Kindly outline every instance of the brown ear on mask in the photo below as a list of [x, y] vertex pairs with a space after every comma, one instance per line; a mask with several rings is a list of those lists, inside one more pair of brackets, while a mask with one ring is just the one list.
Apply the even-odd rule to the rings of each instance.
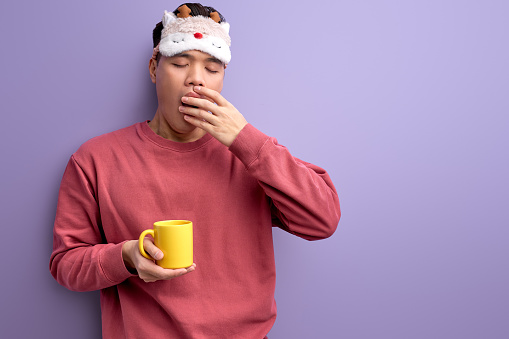
[[177, 9], [179, 13], [177, 15], [178, 18], [186, 18], [190, 16], [191, 10], [188, 6], [184, 4]]
[[216, 10], [215, 12], [210, 13], [209, 17], [216, 22], [219, 23], [221, 19], [220, 18], [219, 14]]

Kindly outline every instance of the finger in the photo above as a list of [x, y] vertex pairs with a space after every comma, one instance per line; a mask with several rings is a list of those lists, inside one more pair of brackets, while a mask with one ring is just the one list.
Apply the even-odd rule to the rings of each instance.
[[212, 102], [207, 99], [196, 98], [190, 97], [182, 97], [181, 100], [182, 102], [192, 106], [195, 106], [206, 111], [209, 111], [216, 115], [220, 112], [219, 109], [218, 105]]
[[155, 267], [153, 271], [147, 274], [147, 279], [150, 280], [169, 280], [189, 273], [195, 270], [196, 266], [196, 264], [192, 263], [194, 264], [187, 268], [173, 269], [166, 269], [159, 266]]
[[146, 282], [153, 282], [159, 280], [167, 280], [175, 278], [186, 274], [192, 272], [196, 269], [196, 264], [194, 263], [190, 266], [186, 268], [180, 269], [165, 269], [159, 266], [152, 262], [147, 260], [148, 261], [140, 265], [138, 275], [140, 278]]
[[187, 271], [187, 273], [189, 273], [195, 270], [196, 268], [196, 263], [193, 263], [192, 265], [184, 269], [188, 270]]
[[184, 119], [186, 115], [189, 116], [194, 117], [197, 119], [205, 122], [212, 125], [216, 125], [218, 123], [218, 119], [216, 115], [211, 114], [207, 111], [202, 110], [202, 109], [183, 106], [179, 106], [179, 111], [185, 114]]
[[199, 86], [194, 86], [193, 90], [197, 93], [205, 96], [210, 98], [216, 103], [221, 106], [227, 106], [229, 103], [220, 93], [214, 90], [205, 87]]
[[143, 245], [145, 250], [153, 259], [157, 260], [161, 260], [164, 256], [163, 252], [158, 248], [157, 248], [153, 242], [148, 239], [144, 239]]
[[165, 273], [170, 277], [173, 278], [187, 274], [194, 271], [196, 269], [196, 265], [194, 262], [192, 265], [186, 268], [176, 269], [164, 269]]
[[138, 276], [146, 282], [151, 282], [159, 280], [166, 280], [171, 279], [185, 273], [178, 270], [165, 269], [156, 264], [152, 261], [146, 259], [140, 262], [138, 266]]
[[212, 133], [214, 126], [208, 122], [190, 115], [184, 115], [184, 119], [189, 123], [198, 128], [202, 129], [208, 133]]

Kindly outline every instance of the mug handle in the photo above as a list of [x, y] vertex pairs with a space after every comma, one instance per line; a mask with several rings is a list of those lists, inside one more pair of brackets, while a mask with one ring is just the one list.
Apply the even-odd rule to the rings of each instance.
[[145, 252], [143, 244], [144, 239], [147, 234], [149, 234], [153, 236], [151, 237], [155, 237], [155, 234], [153, 229], [149, 229], [142, 232], [139, 238], [139, 250], [142, 255], [143, 256], [148, 259], [153, 260], [155, 260]]

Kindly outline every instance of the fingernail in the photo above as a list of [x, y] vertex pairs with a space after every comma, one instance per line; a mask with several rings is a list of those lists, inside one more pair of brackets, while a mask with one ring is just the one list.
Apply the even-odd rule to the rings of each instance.
[[188, 101], [188, 97], [184, 97], [186, 96], [182, 97], [182, 101], [185, 102], [186, 102]]
[[159, 252], [156, 252], [155, 255], [155, 259], [158, 260], [162, 259], [163, 258], [163, 254], [160, 250]]
[[201, 90], [201, 87], [200, 86], [196, 86], [195, 85], [194, 90], [199, 91]]
[[184, 110], [184, 106], [179, 106], [179, 111], [183, 112]]

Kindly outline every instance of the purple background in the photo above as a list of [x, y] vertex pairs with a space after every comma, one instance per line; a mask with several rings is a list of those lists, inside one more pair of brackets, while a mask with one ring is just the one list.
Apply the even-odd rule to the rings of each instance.
[[[228, 67], [223, 94], [255, 127], [276, 138], [296, 156], [327, 169], [339, 191], [343, 217], [333, 238], [310, 243], [274, 229], [278, 277], [276, 295], [279, 313], [270, 338], [427, 339], [509, 338], [508, 195], [509, 88], [508, 1], [262, 1], [210, 1], [231, 23], [233, 61]], [[2, 263], [0, 327], [5, 338], [92, 338], [101, 336], [98, 294], [70, 292], [53, 281], [48, 269], [58, 188], [68, 157], [87, 139], [152, 117], [156, 107], [155, 89], [148, 77], [148, 61], [151, 55], [151, 31], [165, 9], [172, 10], [181, 3], [165, 1], [112, 2], [30, 1], [2, 2], [0, 10], [1, 58], [1, 185]]]

